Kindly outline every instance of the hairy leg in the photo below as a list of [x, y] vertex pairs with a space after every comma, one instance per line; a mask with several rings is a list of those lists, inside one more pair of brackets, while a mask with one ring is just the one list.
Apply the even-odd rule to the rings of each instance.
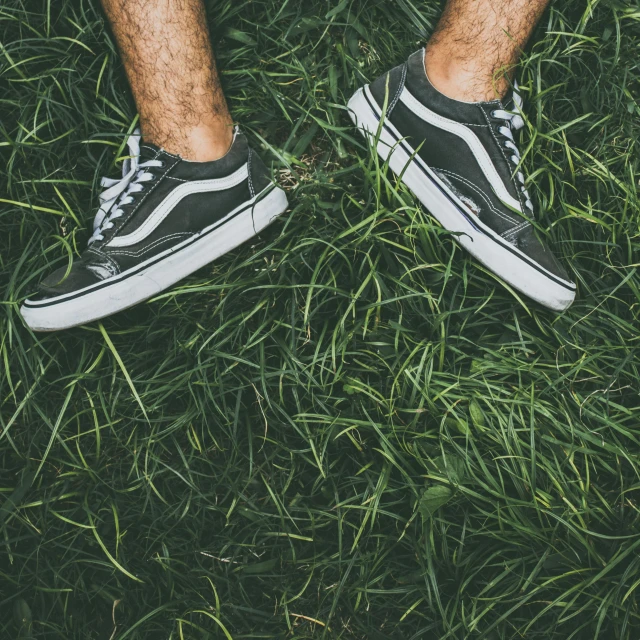
[[449, 97], [470, 102], [489, 100], [504, 96], [509, 86], [509, 78], [534, 28], [550, 0], [448, 0], [440, 21], [427, 46], [426, 53], [426, 65], [428, 76], [435, 87]]
[[194, 161], [207, 161], [217, 159], [227, 152], [233, 137], [232, 120], [220, 85], [206, 21], [203, 0], [101, 0], [117, 41], [138, 110], [144, 139], [186, 159]]

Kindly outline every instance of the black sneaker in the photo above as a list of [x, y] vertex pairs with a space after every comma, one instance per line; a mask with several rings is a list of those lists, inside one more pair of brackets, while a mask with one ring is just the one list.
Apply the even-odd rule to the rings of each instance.
[[101, 207], [94, 221], [94, 230], [87, 249], [67, 273], [67, 267], [59, 268], [41, 283], [39, 293], [24, 302], [21, 312], [26, 323], [32, 330], [49, 331], [73, 327], [107, 316], [134, 305], [164, 290], [257, 234], [287, 209], [287, 199], [284, 191], [273, 184], [262, 161], [249, 147], [245, 136], [237, 130], [229, 153], [219, 160], [201, 163], [189, 162], [147, 143], [140, 144], [140, 136], [136, 133], [128, 139], [130, 157], [124, 163], [122, 180], [103, 179], [105, 190], [100, 197]]
[[521, 99], [517, 92], [513, 90], [505, 101], [467, 103], [448, 98], [436, 90], [427, 78], [423, 49], [410, 57], [408, 61], [357, 92], [348, 103], [351, 117], [360, 130], [370, 138], [377, 139], [377, 151], [393, 170], [446, 229], [458, 234], [457, 241], [492, 271], [515, 288], [551, 309], [564, 311], [575, 299], [575, 286], [551, 252], [538, 237], [531, 222], [534, 208], [525, 186], [525, 178], [519, 167], [520, 155], [512, 133], [525, 125], [520, 113]]

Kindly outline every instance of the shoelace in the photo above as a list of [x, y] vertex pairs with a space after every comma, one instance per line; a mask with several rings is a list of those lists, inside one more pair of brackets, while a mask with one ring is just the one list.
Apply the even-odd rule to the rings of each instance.
[[134, 202], [133, 194], [144, 190], [144, 183], [153, 180], [156, 176], [144, 170], [153, 167], [162, 167], [164, 162], [157, 160], [151, 160], [140, 163], [140, 146], [141, 134], [137, 128], [127, 141], [130, 156], [123, 161], [122, 176], [121, 180], [103, 177], [100, 185], [106, 189], [99, 196], [101, 205], [94, 219], [93, 228], [93, 233], [88, 242], [89, 245], [104, 238], [102, 232], [114, 227], [113, 220], [121, 217], [125, 214], [121, 207]]
[[[510, 112], [501, 109], [492, 111], [492, 117], [505, 121], [508, 126], [502, 126], [498, 129], [499, 133], [506, 138], [505, 147], [511, 150], [513, 153], [511, 160], [517, 168], [520, 163], [521, 157], [520, 152], [515, 143], [513, 132], [524, 128], [524, 120], [520, 114], [522, 110], [523, 101], [518, 92], [517, 83], [514, 83], [514, 91], [513, 95], [514, 107], [514, 111]], [[530, 196], [525, 186], [525, 177], [522, 171], [518, 171], [517, 178], [520, 183], [520, 189], [525, 199], [526, 206], [532, 213], [534, 209]]]

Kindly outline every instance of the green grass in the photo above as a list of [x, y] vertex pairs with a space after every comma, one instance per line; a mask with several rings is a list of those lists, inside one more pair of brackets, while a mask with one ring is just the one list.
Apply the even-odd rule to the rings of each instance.
[[117, 154], [136, 115], [115, 50], [96, 1], [3, 0], [0, 20], [0, 638], [107, 640], [234, 638], [453, 639], [637, 639], [640, 635], [640, 253], [638, 179], [640, 165], [640, 6], [630, 0], [559, 1], [544, 17], [520, 74], [529, 119], [522, 145], [542, 228], [579, 284], [578, 300], [560, 317], [516, 296], [465, 254], [372, 157], [352, 129], [343, 106], [353, 90], [414, 51], [432, 30], [442, 6], [433, 0], [283, 0], [220, 0], [208, 3], [214, 40], [233, 113], [289, 190], [292, 210], [263, 235], [146, 304], [97, 324], [52, 335], [33, 335], [23, 326], [17, 307], [46, 272], [65, 263], [85, 245], [102, 174], [118, 172]]

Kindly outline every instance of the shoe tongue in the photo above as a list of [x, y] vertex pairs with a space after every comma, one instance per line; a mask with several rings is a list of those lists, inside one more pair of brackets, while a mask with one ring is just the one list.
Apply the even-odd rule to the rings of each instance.
[[515, 111], [516, 105], [515, 105], [513, 89], [509, 89], [507, 93], [502, 100], [502, 103], [505, 110], [511, 112]]

